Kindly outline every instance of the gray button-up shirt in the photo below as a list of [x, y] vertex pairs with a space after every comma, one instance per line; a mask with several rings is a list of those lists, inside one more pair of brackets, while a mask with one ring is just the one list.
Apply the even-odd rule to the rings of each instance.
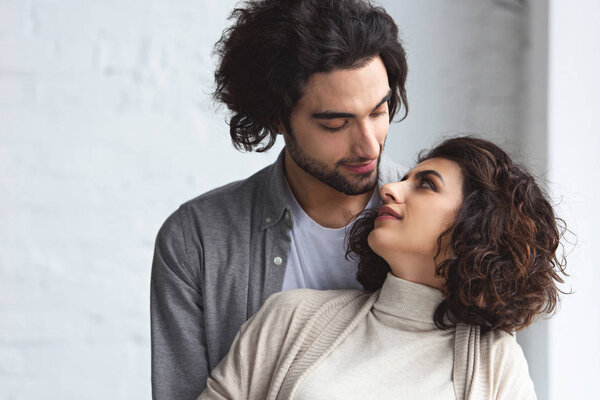
[[[290, 234], [293, 224], [284, 192], [285, 186], [282, 151], [276, 162], [244, 180], [235, 182], [211, 191], [185, 203], [167, 219], [159, 231], [156, 241], [151, 280], [152, 382], [153, 399], [175, 400], [195, 399], [205, 387], [209, 373], [227, 353], [232, 342], [241, 325], [256, 312], [270, 295], [281, 291], [290, 243]], [[383, 156], [379, 169], [379, 184], [398, 181], [404, 171]]]

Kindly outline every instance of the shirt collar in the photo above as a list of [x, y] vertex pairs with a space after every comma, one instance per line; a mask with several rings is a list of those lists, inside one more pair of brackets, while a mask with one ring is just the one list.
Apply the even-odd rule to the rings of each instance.
[[280, 153], [277, 159], [268, 172], [266, 177], [265, 196], [263, 203], [263, 211], [260, 229], [264, 230], [278, 223], [287, 213], [288, 217], [290, 207], [287, 203], [285, 192], [285, 184], [284, 167], [285, 147]]

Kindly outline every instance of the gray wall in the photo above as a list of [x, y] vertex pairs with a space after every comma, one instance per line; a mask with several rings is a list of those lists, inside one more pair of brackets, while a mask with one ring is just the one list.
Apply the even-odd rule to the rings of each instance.
[[[146, 1], [0, 0], [0, 181], [0, 382], [0, 398], [149, 399], [149, 280], [153, 241], [160, 224], [181, 202], [226, 182], [242, 178], [273, 161], [281, 144], [265, 155], [236, 153], [229, 143], [224, 112], [211, 104], [213, 62], [209, 53], [226, 22], [234, 1]], [[482, 133], [512, 148], [523, 128], [523, 79], [527, 14], [520, 1], [424, 0], [383, 2], [398, 23], [409, 57], [409, 118], [392, 126], [386, 152], [400, 163], [411, 164], [417, 151], [445, 135], [460, 132]]]
[[[546, 1], [527, 2], [528, 25], [525, 52], [525, 65], [523, 85], [524, 93], [523, 134], [517, 138], [517, 142], [526, 156], [523, 161], [533, 170], [547, 190], [549, 189], [548, 164], [548, 88], [549, 6]], [[530, 374], [534, 382], [538, 399], [543, 400], [549, 399], [549, 360], [550, 352], [549, 343], [548, 320], [541, 319], [517, 334], [517, 338], [523, 349], [529, 364]], [[552, 199], [555, 205], [557, 199]]]
[[514, 150], [515, 142], [522, 130], [524, 49], [526, 44], [527, 10], [517, 1], [483, 1], [477, 0], [455, 1], [425, 0], [421, 1], [388, 1], [383, 3], [396, 20], [408, 53], [409, 69], [408, 90], [410, 113], [405, 121], [392, 126], [388, 140], [387, 154], [407, 165], [411, 165], [418, 151], [436, 142], [440, 137], [460, 133], [473, 133], [494, 139], [500, 144]]

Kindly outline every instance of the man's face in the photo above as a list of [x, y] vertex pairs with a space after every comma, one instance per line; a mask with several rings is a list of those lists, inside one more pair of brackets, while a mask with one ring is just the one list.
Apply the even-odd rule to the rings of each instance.
[[391, 94], [386, 69], [380, 57], [376, 57], [360, 68], [336, 70], [326, 73], [317, 73], [310, 76], [305, 86], [303, 95], [291, 112], [289, 126], [292, 132], [284, 132], [287, 153], [294, 165], [322, 183], [348, 195], [356, 195], [368, 192], [376, 186], [378, 177], [377, 168], [389, 127], [388, 100]]

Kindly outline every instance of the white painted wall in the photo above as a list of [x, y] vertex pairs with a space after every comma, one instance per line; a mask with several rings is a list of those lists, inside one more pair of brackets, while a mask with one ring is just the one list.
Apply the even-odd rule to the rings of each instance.
[[527, 99], [524, 135], [521, 139], [523, 148], [528, 155], [528, 163], [544, 176], [560, 216], [565, 219], [571, 232], [565, 239], [569, 276], [565, 289], [572, 289], [575, 293], [563, 297], [561, 308], [553, 319], [539, 322], [517, 336], [525, 351], [539, 399], [597, 399], [596, 381], [600, 373], [600, 343], [597, 338], [600, 327], [600, 293], [596, 288], [600, 275], [593, 251], [600, 239], [596, 229], [600, 223], [600, 214], [596, 203], [599, 195], [600, 169], [597, 152], [600, 147], [600, 122], [596, 119], [600, 105], [600, 79], [597, 74], [600, 67], [600, 28], [597, 23], [600, 16], [600, 5], [597, 1], [566, 2], [553, 0], [548, 2], [531, 1], [526, 76]]
[[[224, 113], [211, 105], [213, 62], [209, 54], [235, 1], [104, 0], [100, 1], [0, 0], [0, 239], [0, 399], [146, 399], [150, 397], [149, 278], [154, 237], [161, 223], [180, 203], [218, 185], [244, 177], [274, 160], [281, 145], [266, 155], [239, 154], [230, 146]], [[442, 0], [390, 1], [382, 2], [396, 18], [409, 54], [409, 95], [411, 111], [407, 120], [392, 127], [387, 152], [397, 160], [410, 165], [416, 152], [440, 135], [457, 131], [484, 132], [511, 144], [522, 127], [522, 50], [526, 19], [519, 1]]]
[[570, 245], [569, 270], [572, 276], [568, 281], [575, 293], [565, 297], [561, 311], [549, 323], [549, 384], [551, 400], [598, 398], [598, 379], [600, 375], [600, 293], [598, 286], [600, 279], [600, 270], [596, 252], [600, 239], [600, 213], [598, 205], [600, 177], [600, 76], [600, 24], [600, 3], [594, 0], [571, 2], [551, 0], [549, 11], [549, 69], [548, 156], [549, 176], [553, 186], [554, 196], [563, 198], [559, 209], [576, 236], [577, 244], [574, 248]]
[[527, 19], [526, 9], [518, 0], [467, 0], [459, 1], [427, 0], [413, 1], [409, 0], [391, 1], [383, 2], [398, 24], [408, 55], [409, 68], [408, 91], [410, 110], [409, 117], [403, 122], [391, 126], [386, 152], [404, 165], [411, 166], [418, 151], [433, 144], [441, 136], [460, 132], [478, 134], [493, 139], [499, 144], [514, 152], [516, 141], [523, 128], [521, 121], [524, 93], [522, 86]]

